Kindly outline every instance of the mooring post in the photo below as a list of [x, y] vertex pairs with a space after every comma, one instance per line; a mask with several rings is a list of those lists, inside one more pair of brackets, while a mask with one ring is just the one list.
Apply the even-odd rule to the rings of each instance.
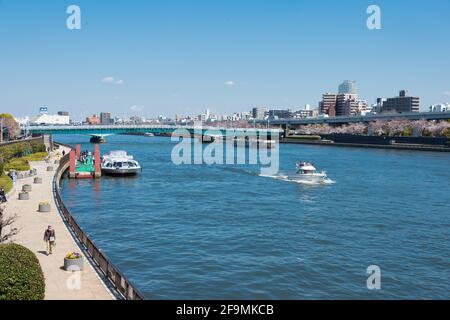
[[97, 178], [101, 177], [101, 167], [100, 152], [99, 145], [95, 145], [94, 157], [95, 173], [95, 178]]
[[79, 159], [81, 154], [81, 147], [80, 145], [76, 145], [76, 154], [75, 152], [76, 159]]
[[72, 178], [76, 178], [76, 154], [75, 150], [71, 150], [70, 153], [70, 160], [69, 177]]

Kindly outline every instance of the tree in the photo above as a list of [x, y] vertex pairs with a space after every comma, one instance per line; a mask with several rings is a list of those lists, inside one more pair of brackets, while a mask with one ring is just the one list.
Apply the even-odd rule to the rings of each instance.
[[371, 123], [370, 126], [374, 134], [378, 136], [381, 136], [386, 134], [386, 126], [385, 128], [386, 123], [385, 122], [380, 120], [376, 120], [376, 121]]
[[2, 121], [2, 123], [3, 129], [7, 129], [8, 134], [7, 137], [9, 139], [13, 139], [18, 136], [19, 136], [21, 131], [19, 125], [12, 115], [8, 114], [0, 114], [0, 121]]
[[[0, 207], [0, 243], [3, 243], [10, 239], [14, 236], [18, 234], [18, 229], [16, 228], [12, 228], [12, 225], [16, 222], [17, 218], [17, 215], [6, 217], [5, 216], [3, 207]], [[9, 229], [9, 230], [10, 231], [6, 232], [3, 230], [6, 230]]]
[[419, 136], [423, 136], [425, 130], [429, 124], [430, 123], [426, 120], [422, 119], [422, 120], [413, 121], [411, 124], [411, 125], [413, 129], [413, 134]]

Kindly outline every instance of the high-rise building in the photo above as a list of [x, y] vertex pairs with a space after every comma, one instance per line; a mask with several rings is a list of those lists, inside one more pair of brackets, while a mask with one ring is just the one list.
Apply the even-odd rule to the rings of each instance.
[[100, 114], [100, 124], [103, 125], [110, 125], [111, 123], [111, 113], [103, 112], [101, 113]]
[[322, 100], [319, 104], [319, 110], [320, 114], [327, 115], [331, 117], [337, 116], [336, 115], [336, 111], [337, 95], [332, 93], [326, 93], [324, 94], [323, 95]]
[[420, 112], [420, 97], [415, 97], [409, 96], [408, 90], [401, 90], [398, 97], [390, 98], [386, 99], [383, 103], [381, 110], [381, 112], [386, 113], [392, 112], [401, 113]]
[[357, 96], [358, 95], [354, 94], [341, 93], [337, 95], [336, 102], [336, 116], [343, 116], [354, 115], [354, 104], [351, 103], [358, 101], [357, 100]]
[[357, 94], [356, 81], [348, 80], [344, 80], [342, 84], [339, 85], [338, 93], [341, 94]]
[[257, 120], [263, 120], [265, 119], [268, 112], [267, 108], [265, 107], [261, 107], [257, 108], [253, 108], [252, 113], [252, 117]]

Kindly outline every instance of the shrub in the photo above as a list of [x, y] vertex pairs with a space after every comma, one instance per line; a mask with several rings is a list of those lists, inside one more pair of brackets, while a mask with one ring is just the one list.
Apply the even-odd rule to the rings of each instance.
[[[0, 186], [2, 189], [3, 187], [6, 193], [7, 193], [11, 190], [13, 186], [13, 182], [12, 181], [7, 175], [3, 174], [4, 175], [0, 175]], [[0, 273], [1, 271], [1, 266], [0, 268]]]
[[27, 160], [22, 158], [18, 158], [10, 161], [4, 166], [4, 170], [7, 171], [15, 170], [16, 171], [27, 171], [31, 170], [31, 168]]
[[22, 159], [27, 161], [29, 162], [33, 162], [42, 161], [48, 156], [47, 152], [36, 152], [38, 153], [34, 153], [22, 158]]
[[13, 244], [4, 244], [0, 246], [0, 264], [1, 268], [0, 277], [0, 300], [43, 300], [45, 295], [45, 282], [42, 270], [38, 260], [34, 254], [29, 250], [19, 245]]

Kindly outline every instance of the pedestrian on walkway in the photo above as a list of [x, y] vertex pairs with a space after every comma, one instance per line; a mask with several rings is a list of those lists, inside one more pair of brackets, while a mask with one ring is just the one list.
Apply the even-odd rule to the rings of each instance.
[[44, 242], [46, 242], [47, 246], [47, 256], [52, 254], [53, 248], [55, 245], [56, 241], [56, 237], [55, 230], [51, 227], [53, 226], [47, 226], [49, 227], [45, 230], [44, 237]]
[[6, 193], [5, 195], [5, 190], [2, 188], [0, 188], [0, 203], [1, 203], [7, 202]]

